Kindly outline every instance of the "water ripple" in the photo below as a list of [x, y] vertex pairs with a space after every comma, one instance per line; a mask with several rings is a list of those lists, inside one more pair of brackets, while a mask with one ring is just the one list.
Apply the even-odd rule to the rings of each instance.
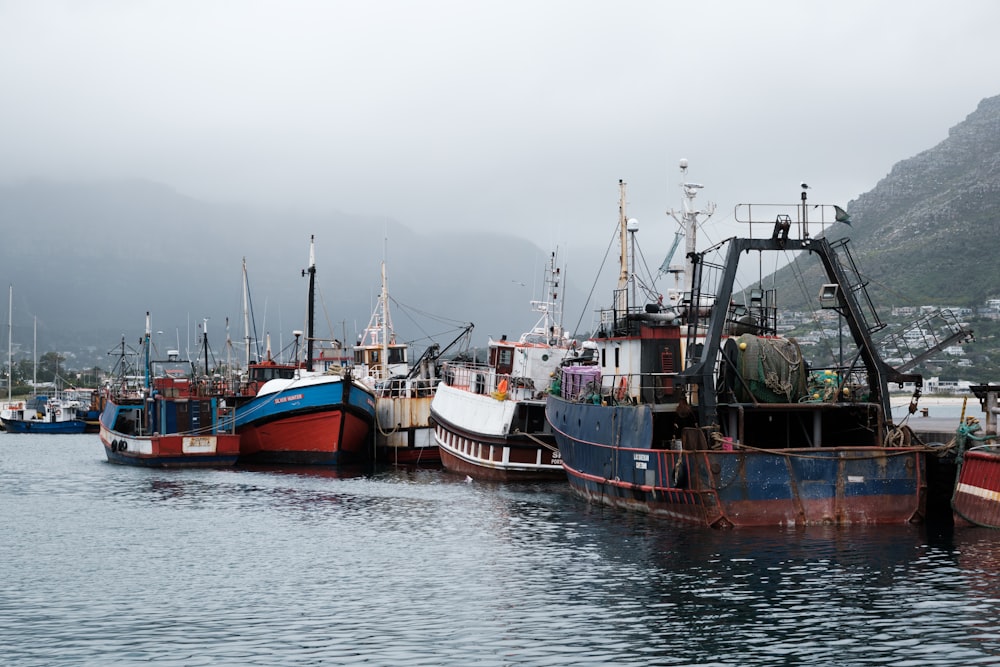
[[1000, 642], [994, 630], [1000, 606], [1000, 534], [974, 530], [933, 534], [919, 527], [718, 531], [686, 528], [581, 502], [563, 484], [473, 485], [438, 469], [324, 472], [310, 469], [140, 470], [107, 464], [95, 436], [2, 436], [0, 442], [0, 555], [4, 584], [0, 591], [0, 640], [5, 664], [161, 665], [728, 665], [1000, 665]]

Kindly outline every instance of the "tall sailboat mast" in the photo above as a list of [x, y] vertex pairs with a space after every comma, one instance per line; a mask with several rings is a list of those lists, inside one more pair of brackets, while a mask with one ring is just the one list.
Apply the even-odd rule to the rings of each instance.
[[315, 275], [316, 271], [314, 247], [314, 235], [311, 235], [310, 240], [309, 265], [307, 269], [301, 272], [304, 277], [308, 272], [309, 280], [307, 314], [306, 353], [306, 370], [313, 371], [314, 325], [314, 309]]
[[251, 361], [250, 340], [249, 313], [249, 290], [245, 256], [242, 262], [243, 285], [242, 285], [244, 332], [245, 354], [245, 369], [249, 369]]
[[8, 326], [8, 402], [12, 400], [12, 378], [13, 374], [12, 359], [12, 292], [13, 288], [11, 284], [9, 287], [9, 303]]

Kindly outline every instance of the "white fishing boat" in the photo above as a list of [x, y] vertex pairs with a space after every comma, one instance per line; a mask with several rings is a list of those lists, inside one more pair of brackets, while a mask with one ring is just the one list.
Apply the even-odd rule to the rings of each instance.
[[435, 438], [439, 448], [443, 466], [450, 471], [477, 479], [505, 481], [564, 479], [565, 475], [551, 429], [545, 419], [545, 396], [555, 371], [566, 357], [575, 353], [575, 343], [562, 328], [559, 296], [561, 273], [556, 264], [556, 254], [552, 253], [545, 281], [547, 300], [532, 302], [532, 309], [542, 314], [535, 326], [512, 342], [505, 335], [499, 340], [489, 339], [487, 363], [461, 360], [449, 361], [442, 364], [443, 381], [438, 384], [431, 406]]

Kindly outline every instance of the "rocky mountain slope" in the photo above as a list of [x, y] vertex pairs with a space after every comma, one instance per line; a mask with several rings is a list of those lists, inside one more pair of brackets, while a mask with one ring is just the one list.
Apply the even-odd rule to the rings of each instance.
[[975, 111], [949, 131], [949, 136], [937, 145], [913, 157], [900, 161], [875, 187], [847, 205], [852, 225], [836, 225], [829, 236], [850, 235], [852, 252], [869, 282], [869, 292], [877, 305], [938, 305], [975, 306], [1000, 295], [1000, 264], [996, 251], [1000, 234], [1000, 96], [982, 100]]

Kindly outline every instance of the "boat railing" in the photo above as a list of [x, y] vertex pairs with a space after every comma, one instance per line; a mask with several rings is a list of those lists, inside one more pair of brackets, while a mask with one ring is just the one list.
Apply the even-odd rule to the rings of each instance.
[[406, 397], [423, 397], [432, 396], [439, 379], [435, 378], [407, 378], [396, 376], [375, 384], [376, 394], [379, 398]]
[[680, 391], [676, 384], [677, 372], [651, 372], [648, 373], [613, 374], [602, 377], [602, 395], [618, 402], [628, 401], [633, 403], [664, 404], [677, 403]]
[[442, 380], [445, 384], [481, 395], [490, 395], [499, 400], [525, 400], [537, 398], [548, 387], [537, 387], [533, 379], [509, 374], [497, 373], [495, 369], [489, 365], [471, 362], [445, 362], [442, 368]]
[[663, 312], [658, 304], [637, 306], [633, 304], [625, 308], [602, 308], [599, 312], [598, 337], [611, 337], [629, 335], [637, 330], [640, 322], [648, 322], [653, 321], [654, 313]]
[[676, 384], [677, 372], [613, 374], [601, 374], [597, 366], [564, 367], [560, 383], [560, 393], [566, 400], [573, 401], [609, 404], [641, 403], [661, 405], [677, 403], [681, 395], [681, 390]]
[[491, 373], [493, 369], [488, 365], [483, 363], [460, 361], [458, 362], [445, 362], [442, 367], [442, 375], [446, 384], [458, 388], [469, 389], [475, 385], [477, 381], [484, 382], [483, 378]]

